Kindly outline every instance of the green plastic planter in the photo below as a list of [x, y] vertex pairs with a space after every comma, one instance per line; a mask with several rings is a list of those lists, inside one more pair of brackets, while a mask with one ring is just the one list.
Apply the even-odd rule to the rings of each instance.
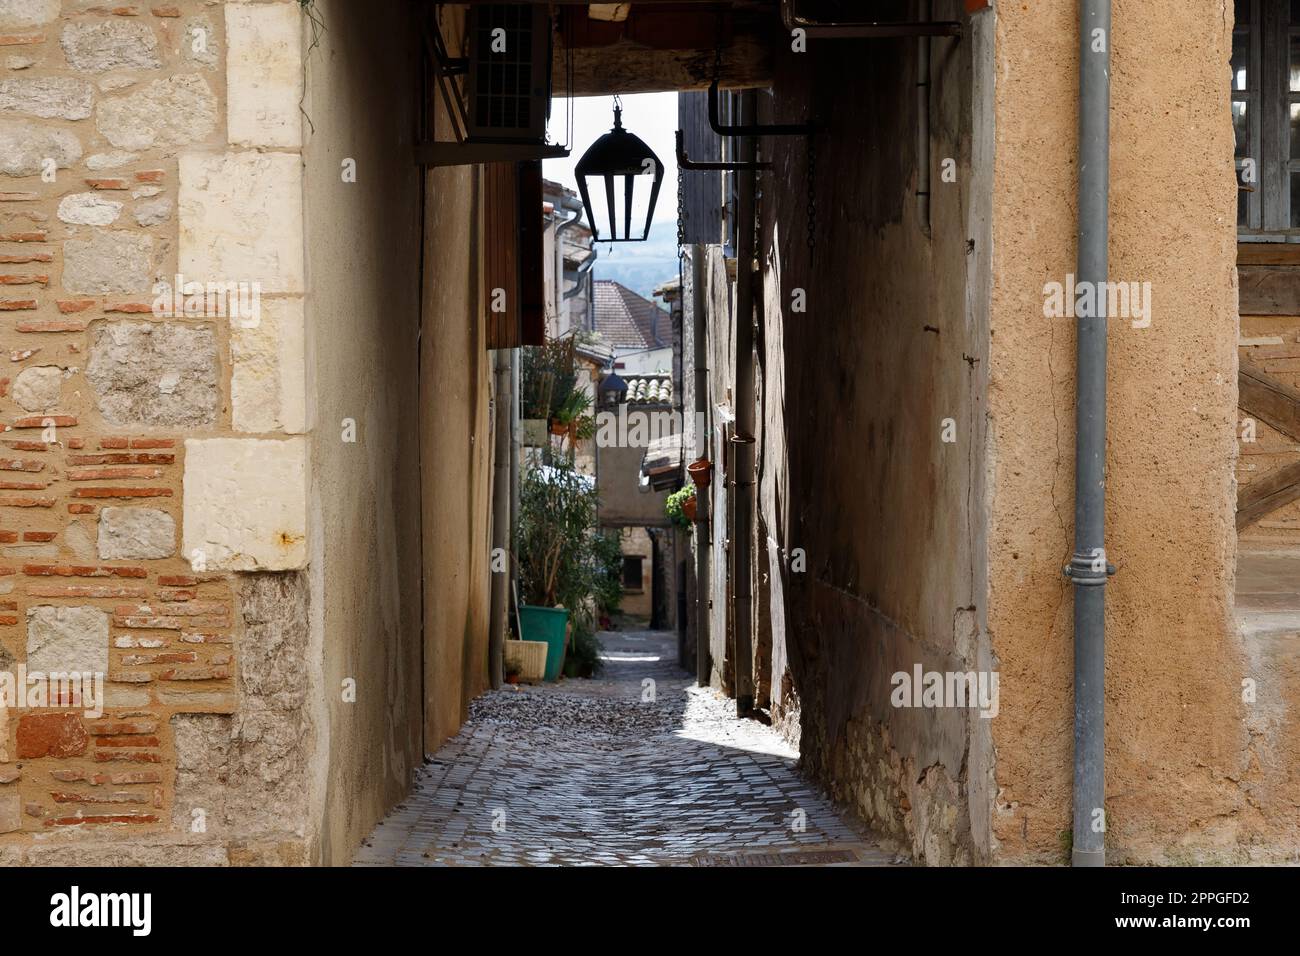
[[565, 651], [569, 609], [522, 605], [518, 610], [523, 640], [544, 642], [548, 645], [544, 678], [548, 682], [559, 679]]

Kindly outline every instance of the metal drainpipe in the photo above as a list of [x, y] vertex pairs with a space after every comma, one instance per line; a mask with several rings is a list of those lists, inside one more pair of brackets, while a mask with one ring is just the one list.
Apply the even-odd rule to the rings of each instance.
[[[1068, 573], [1074, 588], [1074, 683], [1075, 713], [1073, 866], [1104, 866], [1104, 682], [1105, 584], [1113, 569], [1107, 562], [1104, 547], [1107, 351], [1106, 295], [1099, 291], [1095, 314], [1077, 316], [1077, 345], [1075, 546]], [[1080, 0], [1079, 199], [1077, 282], [1101, 291], [1108, 279], [1109, 145], [1111, 0]]]
[[512, 555], [516, 540], [520, 495], [519, 477], [520, 473], [520, 348], [510, 349], [510, 380], [511, 384], [510, 409], [510, 500], [509, 504], [510, 512], [507, 551], [511, 556], [509, 560], [509, 584], [507, 594], [507, 607], [513, 609], [516, 621], [518, 617], [518, 567]]
[[[496, 349], [494, 355], [494, 433], [492, 507], [492, 546], [494, 555], [508, 548], [511, 484], [509, 471], [511, 459], [511, 349]], [[503, 678], [504, 633], [507, 621], [509, 573], [491, 570], [489, 653], [489, 676], [492, 689], [500, 688]]]
[[[751, 169], [738, 171], [736, 328], [735, 337], [735, 419], [732, 451], [735, 457], [734, 499], [735, 507], [734, 528], [730, 529], [732, 563], [736, 709], [739, 716], [749, 716], [753, 711], [752, 608], [752, 567], [755, 430], [755, 388], [753, 306], [753, 266], [755, 242], [755, 172]], [[757, 95], [751, 90], [741, 95], [742, 123], [752, 122], [756, 117]], [[738, 137], [741, 162], [753, 163], [756, 158], [756, 141], [753, 136]]]
[[[707, 316], [703, 294], [704, 270], [702, 246], [696, 245], [691, 247], [691, 297], [694, 331], [693, 335], [695, 456], [699, 458], [709, 455], [711, 433], [708, 424], [708, 364], [706, 341]], [[710, 496], [702, 491], [697, 494], [696, 531], [696, 658], [697, 684], [702, 687], [709, 686], [711, 677], [710, 646], [710, 624], [711, 594], [710, 577], [711, 533], [709, 515]]]

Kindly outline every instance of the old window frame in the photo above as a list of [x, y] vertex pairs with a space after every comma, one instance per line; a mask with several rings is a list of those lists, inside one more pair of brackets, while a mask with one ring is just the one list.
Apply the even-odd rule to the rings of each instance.
[[[644, 570], [645, 555], [622, 554], [622, 576], [623, 592], [637, 594], [645, 593], [644, 582], [645, 568]], [[636, 583], [632, 585], [629, 571], [635, 566]]]
[[[1243, 103], [1246, 111], [1246, 139], [1244, 155], [1234, 146], [1234, 161], [1238, 177], [1238, 242], [1300, 243], [1300, 204], [1292, 211], [1292, 183], [1300, 184], [1300, 152], [1292, 156], [1291, 115], [1300, 120], [1300, 4], [1294, 0], [1234, 0], [1238, 18], [1234, 28], [1234, 43], [1246, 39], [1246, 88], [1238, 89], [1239, 60], [1229, 69], [1232, 109]], [[1255, 161], [1255, 183], [1243, 182], [1243, 172], [1248, 158]], [[1295, 74], [1297, 82], [1293, 85], [1292, 42], [1296, 44]]]

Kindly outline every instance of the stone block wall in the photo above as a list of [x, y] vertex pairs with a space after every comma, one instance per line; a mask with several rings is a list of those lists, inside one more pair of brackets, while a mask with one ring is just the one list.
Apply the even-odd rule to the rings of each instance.
[[[312, 738], [305, 700], [307, 589], [299, 570], [307, 564], [307, 407], [301, 169], [302, 14], [297, 2], [217, 3], [196, 0], [107, 6], [85, 0], [0, 1], [0, 363], [0, 593], [0, 670], [56, 668], [106, 672], [104, 714], [90, 720], [79, 706], [0, 710], [0, 860], [29, 862], [298, 862], [309, 842], [305, 768]], [[245, 293], [231, 298], [256, 307], [234, 316], [213, 297], [174, 301], [177, 278]]]

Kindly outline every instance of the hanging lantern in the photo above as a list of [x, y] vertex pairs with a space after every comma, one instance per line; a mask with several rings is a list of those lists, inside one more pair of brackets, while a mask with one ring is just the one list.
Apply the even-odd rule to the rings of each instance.
[[[596, 241], [609, 242], [647, 241], [655, 207], [666, 167], [640, 138], [624, 129], [621, 122], [621, 102], [615, 97], [614, 128], [595, 142], [580, 159], [575, 168], [579, 189], [589, 223]], [[644, 226], [639, 236], [633, 237], [632, 220], [634, 185], [637, 177], [653, 175], [649, 205]], [[609, 228], [608, 237], [602, 235], [590, 197], [587, 181], [588, 177], [604, 181]], [[623, 177], [623, 234], [620, 238], [616, 210], [616, 192], [615, 177]]]

